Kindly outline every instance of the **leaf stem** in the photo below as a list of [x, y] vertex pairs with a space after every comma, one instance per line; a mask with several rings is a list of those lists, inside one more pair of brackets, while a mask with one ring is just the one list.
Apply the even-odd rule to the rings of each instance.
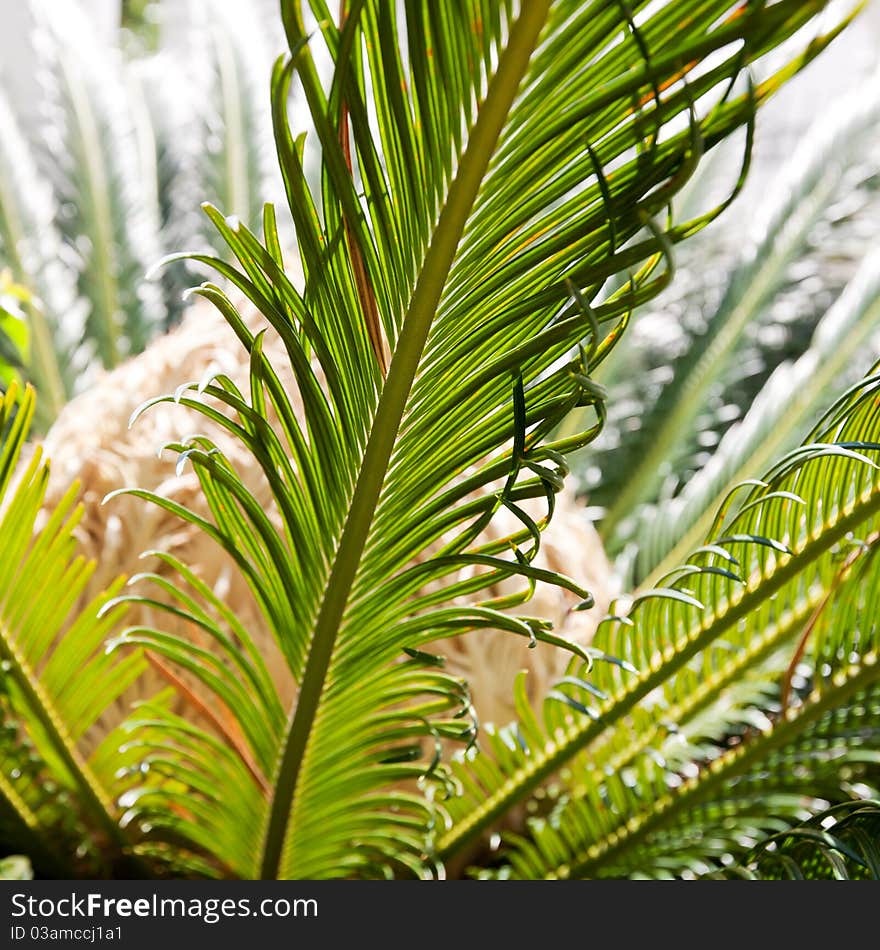
[[788, 710], [783, 713], [781, 720], [766, 732], [728, 752], [710, 764], [704, 772], [658, 802], [648, 815], [621, 826], [619, 830], [590, 848], [579, 862], [566, 869], [571, 877], [584, 878], [603, 865], [608, 866], [612, 858], [632, 850], [653, 833], [670, 824], [687, 808], [699, 805], [732, 780], [744, 774], [755, 764], [766, 760], [768, 754], [791, 741], [829, 710], [841, 707], [844, 701], [877, 680], [877, 654], [870, 654], [863, 658], [860, 665], [852, 667], [827, 693], [815, 695], [798, 711]]
[[460, 241], [498, 139], [523, 78], [549, 12], [550, 0], [530, 0], [513, 26], [452, 183], [424, 261], [382, 391], [343, 533], [314, 629], [310, 654], [282, 749], [262, 850], [261, 878], [277, 878], [302, 764], [315, 720], [338, 633], [365, 546], [412, 384]]
[[668, 681], [670, 676], [763, 602], [771, 597], [804, 568], [805, 563], [811, 563], [852, 530], [880, 511], [880, 486], [873, 486], [819, 536], [807, 542], [804, 547], [786, 560], [775, 572], [726, 608], [703, 623], [679, 645], [672, 656], [646, 673], [625, 692], [609, 701], [601, 710], [598, 720], [573, 728], [562, 737], [550, 743], [523, 768], [510, 777], [493, 795], [488, 796], [478, 809], [455, 825], [438, 843], [438, 858], [445, 860], [452, 856], [469, 840], [503, 816], [512, 805], [562, 767], [574, 754], [588, 746], [615, 723], [620, 721], [648, 694]]
[[39, 721], [59, 758], [75, 783], [87, 808], [99, 822], [106, 835], [124, 853], [130, 855], [131, 844], [116, 821], [113, 804], [77, 747], [64, 722], [55, 709], [50, 698], [32, 669], [16, 646], [13, 638], [4, 626], [0, 624], [0, 655], [9, 664], [10, 672], [35, 718]]

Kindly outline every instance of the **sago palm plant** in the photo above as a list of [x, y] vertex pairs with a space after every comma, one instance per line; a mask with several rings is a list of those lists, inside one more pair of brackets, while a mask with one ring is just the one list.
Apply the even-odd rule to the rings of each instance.
[[[592, 597], [575, 579], [537, 567], [535, 557], [568, 468], [566, 455], [593, 442], [607, 417], [607, 392], [594, 378], [638, 308], [670, 283], [675, 246], [719, 215], [727, 203], [680, 220], [675, 199], [706, 151], [746, 126], [745, 177], [756, 107], [840, 31], [804, 33], [824, 2], [460, 3], [344, 3], [339, 17], [317, 0], [306, 15], [297, 2], [281, 3], [290, 52], [272, 73], [272, 121], [304, 279], [289, 278], [272, 206], [265, 206], [261, 239], [238, 219], [205, 209], [237, 261], [200, 254], [258, 310], [262, 327], [216, 283], [194, 291], [217, 306], [248, 356], [247, 386], [215, 371], [161, 399], [200, 413], [206, 429], [166, 445], [197, 473], [210, 516], [195, 513], [155, 491], [128, 490], [201, 530], [235, 561], [274, 640], [283, 670], [270, 669], [245, 622], [184, 562], [166, 551], [135, 593], [120, 596], [119, 583], [84, 609], [74, 607], [90, 568], [74, 558], [75, 487], [34, 535], [48, 473], [38, 451], [17, 466], [34, 398], [11, 390], [4, 403], [0, 607], [3, 659], [2, 833], [44, 873], [326, 878], [441, 875], [472, 863], [478, 876], [567, 877], [809, 873], [875, 874], [877, 807], [870, 801], [875, 779], [877, 526], [880, 509], [880, 377], [871, 374], [846, 390], [797, 447], [726, 504], [680, 566], [612, 612], [587, 648], [562, 640], [546, 622], [519, 612], [539, 583], [571, 590], [589, 610]], [[537, 650], [569, 649], [570, 669], [548, 694], [530, 700], [523, 677], [514, 685], [515, 723], [479, 723], [466, 682], [444, 669], [444, 641], [496, 630], [526, 639]], [[310, 189], [286, 105], [296, 76], [322, 153], [320, 189]], [[173, 686], [121, 715], [113, 713], [148, 661], [167, 670]], [[746, 76], [752, 62], [792, 37], [801, 50], [758, 85]], [[119, 628], [132, 600], [169, 622]], [[245, 449], [246, 469], [220, 450], [209, 428], [229, 434]], [[333, 64], [331, 83], [322, 86], [314, 59], [322, 43]], [[578, 408], [589, 412], [581, 430], [560, 435], [560, 425]], [[487, 530], [504, 508], [516, 525], [505, 537]], [[279, 337], [288, 366], [267, 358], [269, 337]], [[279, 678], [296, 684], [293, 703], [281, 702]]]

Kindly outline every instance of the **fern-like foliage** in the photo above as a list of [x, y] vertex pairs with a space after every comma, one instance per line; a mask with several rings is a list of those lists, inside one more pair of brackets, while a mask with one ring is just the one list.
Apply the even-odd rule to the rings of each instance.
[[[600, 527], [609, 549], [617, 553], [626, 544], [639, 547], [639, 561], [633, 573], [638, 582], [654, 567], [638, 536], [639, 504], [669, 497], [705, 465], [719, 435], [753, 400], [772, 369], [785, 359], [780, 338], [793, 358], [801, 355], [808, 345], [817, 319], [828, 305], [828, 290], [837, 295], [847, 280], [834, 284], [843, 255], [862, 256], [846, 242], [847, 230], [854, 235], [864, 228], [857, 215], [861, 204], [869, 202], [876, 165], [870, 138], [880, 107], [880, 87], [876, 78], [840, 104], [832, 122], [819, 122], [797, 146], [788, 165], [769, 185], [771, 197], [761, 209], [750, 244], [729, 272], [723, 291], [704, 316], [696, 298], [705, 291], [704, 280], [697, 281], [697, 290], [673, 307], [688, 330], [671, 346], [664, 342], [643, 353], [629, 351], [629, 363], [616, 370], [620, 385], [611, 385], [615, 405], [603, 445], [589, 461], [594, 470], [587, 486], [593, 504], [607, 508]], [[798, 428], [788, 427], [790, 448], [815, 420], [815, 415]], [[751, 474], [757, 474], [773, 455], [772, 450]], [[644, 511], [644, 523], [657, 521], [650, 509]]]
[[[214, 374], [160, 398], [200, 412], [207, 429], [165, 446], [197, 474], [211, 514], [202, 517], [157, 493], [129, 490], [199, 528], [234, 560], [274, 636], [285, 669], [270, 669], [243, 620], [180, 559], [159, 551], [165, 571], [140, 577], [139, 594], [121, 595], [118, 585], [78, 613], [73, 608], [90, 569], [74, 556], [75, 486], [43, 525], [36, 525], [48, 473], [39, 453], [20, 461], [35, 397], [10, 387], [0, 411], [0, 709], [0, 832], [44, 874], [163, 874], [293, 878], [434, 876], [461, 862], [474, 841], [525, 806], [535, 817], [503, 840], [483, 869], [504, 876], [709, 875], [726, 866], [755, 867], [754, 844], [843, 798], [875, 793], [877, 528], [880, 515], [880, 376], [866, 378], [835, 405], [805, 442], [719, 513], [708, 540], [685, 563], [604, 622], [589, 650], [565, 642], [523, 609], [537, 584], [557, 584], [592, 602], [578, 581], [538, 568], [535, 557], [568, 469], [565, 455], [594, 441], [606, 417], [606, 391], [593, 380], [638, 306], [654, 298], [671, 279], [674, 248], [721, 213], [743, 183], [756, 108], [837, 34], [810, 35], [799, 55], [757, 85], [748, 79], [748, 66], [807, 27], [825, 0], [605, 2], [344, 3], [338, 16], [322, 0], [280, 4], [289, 50], [272, 71], [271, 118], [304, 280], [288, 276], [273, 206], [263, 208], [260, 236], [240, 215], [204, 208], [228, 251], [191, 255], [237, 288], [248, 303], [238, 309], [225, 289], [208, 281], [194, 291], [217, 306], [237, 337], [251, 369], [248, 387]], [[107, 363], [137, 341], [117, 275], [135, 258], [108, 256], [125, 238], [110, 233], [126, 194], [96, 145], [107, 128], [86, 68], [70, 70], [57, 35], [58, 102], [95, 208], [79, 230], [107, 243], [82, 243], [83, 273], [103, 281], [98, 300], [116, 299], [91, 330]], [[536, 712], [517, 683], [518, 723], [499, 730], [476, 722], [466, 683], [443, 668], [443, 639], [493, 629], [525, 638], [537, 649], [569, 648], [570, 672]], [[742, 127], [748, 131], [742, 175], [723, 204], [680, 219], [677, 197], [707, 151]], [[97, 729], [150, 659], [199, 713], [184, 718], [163, 695], [141, 704], [97, 741]], [[291, 127], [290, 90], [300, 85], [321, 163], [317, 181], [304, 169], [304, 141]], [[176, 633], [145, 621], [115, 634], [126, 603], [134, 600], [173, 620]], [[238, 472], [209, 435], [222, 427], [248, 450], [254, 464]], [[501, 507], [514, 514], [518, 527], [502, 539], [484, 533]], [[281, 338], [289, 365], [272, 365], [262, 347], [268, 333]], [[578, 407], [588, 412], [581, 431], [559, 436], [559, 423]], [[271, 504], [257, 503], [254, 478], [270, 488]]]
[[821, 414], [842, 381], [851, 382], [852, 368], [863, 369], [877, 354], [877, 322], [880, 293], [877, 256], [869, 253], [858, 267], [857, 272], [819, 322], [809, 344], [798, 359], [778, 365], [756, 397], [742, 420], [728, 431], [702, 470], [694, 475], [676, 496], [643, 508], [634, 518], [637, 527], [632, 536], [637, 577], [643, 577], [642, 586], [649, 586], [699, 542], [708, 529], [718, 508], [727, 501], [734, 506], [741, 500], [732, 489], [743, 480], [757, 474], [776, 457], [793, 447]]
[[[31, 340], [26, 361], [6, 331], [15, 332], [19, 324], [5, 322], [0, 344], [0, 386], [18, 372], [38, 388], [37, 429], [45, 430], [68, 400], [92, 381], [97, 366], [109, 368], [141, 350], [155, 334], [179, 321], [185, 308], [184, 291], [206, 271], [181, 263], [165, 269], [155, 283], [143, 278], [161, 256], [184, 246], [224, 253], [197, 205], [206, 198], [255, 227], [264, 201], [284, 196], [280, 176], [274, 163], [271, 118], [265, 107], [269, 72], [279, 37], [269, 37], [264, 14], [254, 19], [252, 9], [224, 0], [204, 4], [176, 2], [157, 4], [157, 47], [148, 51], [133, 43], [101, 44], [89, 19], [70, 3], [61, 10], [43, 0], [25, 0], [23, 18], [34, 23], [23, 40], [34, 47], [39, 107], [32, 110], [29, 100], [0, 103], [0, 265], [29, 296], [20, 309]], [[290, 244], [289, 224], [281, 222], [281, 239]]]
[[40, 28], [35, 33], [44, 116], [40, 125], [44, 168], [54, 187], [60, 209], [58, 224], [70, 250], [77, 256], [78, 290], [89, 306], [80, 353], [110, 368], [130, 353], [139, 352], [164, 320], [163, 303], [156, 287], [142, 278], [162, 252], [158, 236], [157, 210], [142, 182], [147, 174], [136, 122], [142, 104], [129, 101], [123, 71], [113, 52], [99, 45], [88, 20], [73, 7], [33, 1]]
[[442, 844], [446, 853], [505, 813], [511, 799], [556, 774], [557, 798], [548, 815], [531, 821], [527, 835], [512, 837], [501, 873], [518, 876], [630, 876], [711, 873], [720, 861], [735, 861], [778, 822], [792, 821], [848, 794], [847, 787], [862, 781], [873, 791], [877, 780], [877, 662], [878, 528], [880, 524], [880, 414], [877, 410], [880, 376], [871, 375], [840, 399], [803, 443], [767, 471], [763, 479], [744, 487], [745, 501], [733, 516], [722, 507], [704, 545], [652, 589], [636, 595], [627, 614], [608, 618], [593, 643], [597, 661], [591, 670], [576, 667], [545, 703], [540, 717], [521, 698], [518, 724], [491, 736], [488, 749], [457, 769], [466, 793], [449, 805], [455, 823]]
[[[604, 419], [604, 393], [590, 378], [619, 338], [631, 311], [667, 284], [672, 246], [698, 230], [723, 207], [683, 222], [670, 215], [670, 203], [708, 148], [752, 120], [755, 107], [833, 36], [814, 37], [806, 53], [757, 86], [736, 82], [750, 62], [800, 30], [824, 3], [782, 2], [744, 7], [726, 2], [459, 4], [354, 2], [338, 18], [317, 0], [309, 5], [316, 33], [296, 1], [281, 4], [291, 54], [276, 63], [271, 107], [277, 148], [305, 278], [302, 292], [287, 278], [272, 207], [264, 211], [262, 239], [238, 219], [205, 209], [238, 262], [195, 255], [238, 287], [267, 321], [256, 333], [220, 287], [207, 283], [195, 291], [218, 305], [250, 358], [251, 380], [245, 393], [222, 374], [183, 386], [167, 399], [191, 407], [247, 445], [275, 500], [265, 511], [208, 436], [200, 434], [168, 446], [197, 472], [213, 516], [206, 520], [158, 495], [135, 491], [201, 528], [235, 559], [266, 617], [298, 692], [294, 708], [284, 709], [266, 666], [244, 626], [187, 566], [164, 554], [177, 582], [155, 576], [155, 595], [135, 598], [189, 620], [202, 645], [146, 625], [128, 630], [119, 641], [147, 648], [194, 677], [209, 695], [227, 736], [152, 708], [143, 709], [141, 735], [153, 776], [131, 798], [130, 814], [167, 842], [186, 842], [220, 873], [268, 877], [429, 875], [470, 825], [445, 829], [443, 800], [455, 791], [439, 755], [445, 741], [473, 741], [467, 686], [443, 670], [434, 645], [442, 638], [494, 628], [559, 646], [545, 622], [504, 611], [526, 602], [536, 582], [563, 585], [589, 599], [574, 581], [538, 569], [532, 562], [566, 470], [564, 453], [592, 441]], [[294, 74], [302, 87], [321, 152], [320, 189], [311, 189], [302, 165], [303, 146], [289, 126], [288, 95]], [[281, 336], [295, 381], [295, 399], [261, 351], [265, 332]], [[522, 529], [487, 543], [480, 534], [502, 505], [517, 515]], [[584, 432], [554, 440], [558, 423], [576, 406], [592, 407]], [[334, 67], [327, 86], [320, 81], [312, 48], [323, 43]], [[498, 598], [482, 592], [505, 579], [519, 579], [520, 590]], [[530, 499], [545, 507], [536, 517], [523, 506]], [[649, 691], [631, 690], [628, 709]]]
[[145, 661], [137, 651], [124, 657], [108, 654], [103, 645], [120, 620], [123, 608], [112, 608], [99, 620], [98, 613], [118, 591], [123, 581], [80, 611], [75, 609], [93, 566], [76, 554], [77, 488], [74, 484], [51, 516], [38, 526], [49, 471], [38, 447], [31, 449], [28, 461], [21, 458], [35, 402], [33, 388], [20, 395], [13, 383], [0, 404], [0, 764], [0, 834], [5, 847], [26, 853], [42, 875], [59, 877], [144, 873], [134, 850], [141, 832], [136, 825], [124, 831], [124, 811], [117, 802], [139, 772], [130, 770], [133, 752], [122, 752], [123, 734], [112, 731], [96, 746], [90, 731], [142, 672]]
[[843, 803], [814, 816], [806, 822], [766, 838], [750, 852], [743, 864], [727, 870], [725, 876], [750, 879], [777, 880], [829, 879], [834, 880], [877, 880], [880, 876], [880, 856], [877, 845], [880, 834], [880, 805], [874, 800]]
[[4, 95], [0, 94], [0, 266], [25, 293], [18, 306], [27, 329], [29, 344], [25, 358], [13, 327], [3, 327], [7, 344], [0, 353], [0, 361], [9, 368], [17, 362], [41, 390], [41, 421], [51, 419], [64, 403], [72, 387], [73, 369], [64, 340], [77, 335], [76, 324], [82, 316], [82, 304], [76, 298], [75, 272], [64, 250], [56, 224], [58, 209], [50, 184], [40, 173], [35, 157]]

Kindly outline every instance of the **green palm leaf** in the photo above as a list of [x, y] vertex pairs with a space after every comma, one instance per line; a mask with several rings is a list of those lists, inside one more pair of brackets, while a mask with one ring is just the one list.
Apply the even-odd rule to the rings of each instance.
[[[69, 357], [57, 342], [75, 335], [73, 327], [83, 308], [76, 298], [75, 273], [63, 254], [61, 238], [56, 226], [58, 211], [49, 182], [41, 175], [34, 155], [5, 97], [0, 94], [0, 268], [7, 270], [13, 280], [28, 293], [19, 305], [28, 330], [30, 344], [26, 362], [26, 373], [42, 393], [38, 422], [43, 429], [62, 406], [71, 390], [73, 381]], [[19, 347], [12, 345], [3, 349], [0, 362], [11, 366]], [[7, 333], [14, 335], [14, 328], [3, 326], [0, 335], [13, 344]]]
[[[0, 823], [5, 841], [23, 849], [43, 872], [69, 876], [71, 867], [92, 874], [107, 873], [107, 857], [98, 841], [112, 843], [113, 860], [132, 860], [134, 839], [119, 826], [120, 814], [114, 799], [132, 780], [116, 772], [130, 760], [123, 754], [115, 759], [87, 754], [90, 730], [136, 679], [145, 665], [142, 657], [134, 652], [125, 657], [111, 656], [102, 647], [109, 632], [118, 624], [123, 609], [113, 608], [99, 621], [97, 611], [119, 590], [121, 583], [79, 611], [75, 609], [93, 567], [75, 554], [76, 486], [72, 487], [42, 527], [35, 532], [49, 473], [38, 447], [16, 470], [34, 408], [34, 391], [28, 387], [18, 403], [17, 387], [12, 385], [0, 405], [0, 677], [0, 755], [4, 764], [0, 781]], [[104, 740], [119, 749], [119, 734]]]
[[[517, 839], [509, 865], [513, 873], [584, 876], [632, 874], [645, 867], [665, 868], [685, 837], [703, 832], [735, 853], [738, 814], [754, 823], [756, 808], [766, 821], [797, 816], [809, 795], [830, 789], [840, 796], [844, 763], [873, 768], [879, 738], [871, 720], [877, 694], [875, 606], [880, 583], [876, 554], [880, 519], [880, 413], [876, 412], [880, 378], [874, 374], [841, 398], [804, 442], [747, 489], [743, 505], [734, 515], [721, 510], [705, 544], [682, 567], [661, 580], [661, 588], [637, 595], [627, 617], [611, 617], [598, 631], [593, 647], [599, 659], [591, 674], [576, 669], [546, 702], [542, 723], [522, 699], [517, 727], [492, 737], [489, 755], [477, 755], [457, 770], [466, 794], [449, 805], [454, 822], [441, 847], [448, 854], [504, 813], [507, 803], [564, 768], [565, 796], [552, 819], [533, 822], [530, 837]], [[747, 680], [781, 696], [782, 710], [768, 718], [773, 702], [736, 698]], [[799, 657], [810, 659], [810, 691], [792, 700], [792, 679]], [[704, 741], [730, 735], [737, 727], [751, 733], [729, 751]], [[773, 793], [790, 795], [770, 804]]]
[[748, 855], [744, 864], [727, 872], [730, 876], [765, 879], [879, 879], [880, 863], [876, 844], [880, 830], [880, 812], [877, 801], [860, 801], [839, 805], [815, 816], [802, 824], [778, 833], [765, 841]]
[[76, 264], [79, 292], [90, 304], [78, 355], [79, 369], [96, 359], [105, 367], [113, 367], [130, 354], [139, 352], [165, 319], [159, 290], [142, 278], [161, 254], [155, 192], [142, 186], [153, 170], [145, 166], [136, 122], [145, 105], [134, 100], [136, 90], [125, 83], [124, 73], [112, 50], [100, 46], [87, 19], [75, 10], [32, 0], [40, 27], [36, 32], [43, 110], [41, 134], [46, 174], [51, 178], [62, 211], [57, 221]]
[[163, 233], [166, 248], [221, 245], [215, 230], [198, 211], [199, 202], [207, 200], [239, 218], [252, 228], [259, 224], [263, 203], [283, 196], [280, 177], [274, 158], [271, 119], [266, 108], [266, 79], [274, 58], [265, 24], [249, 10], [231, 4], [187, 2], [160, 6], [161, 42], [155, 54], [132, 64], [144, 91], [155, 136]]
[[[697, 418], [710, 411], [710, 396], [745, 356], [743, 342], [747, 331], [757, 322], [784, 280], [788, 268], [804, 252], [809, 239], [833, 197], [839, 196], [846, 172], [860, 156], [880, 111], [878, 87], [873, 84], [842, 104], [833, 122], [819, 122], [769, 188], [771, 195], [749, 247], [730, 274], [722, 296], [708, 320], [704, 331], [693, 337], [678, 359], [670, 360], [672, 372], [652, 404], [639, 406], [638, 430], [626, 432], [625, 457], [618, 460], [616, 468], [606, 467], [592, 501], [608, 507], [600, 529], [611, 551], [618, 551], [633, 533], [632, 516], [641, 502], [656, 500], [664, 479], [668, 478], [698, 426]], [[774, 456], [773, 450], [758, 465], [757, 472]], [[792, 432], [793, 441], [804, 433]], [[686, 541], [680, 556], [689, 550]]]
[[[528, 515], [521, 503], [534, 498], [548, 510], [567, 470], [561, 453], [589, 442], [601, 428], [604, 395], [589, 377], [615, 343], [632, 309], [667, 283], [670, 249], [721, 209], [687, 222], [655, 223], [708, 148], [752, 119], [755, 106], [831, 38], [818, 37], [801, 57], [756, 88], [734, 95], [733, 82], [745, 66], [805, 25], [823, 3], [782, 2], [745, 9], [723, 2], [616, 5], [557, 3], [455, 5], [352, 3], [339, 27], [322, 1], [310, 6], [320, 34], [310, 35], [298, 3], [281, 4], [291, 55], [278, 62], [273, 79], [274, 134], [306, 279], [302, 293], [286, 277], [272, 208], [265, 209], [263, 242], [238, 220], [206, 208], [239, 264], [196, 254], [242, 290], [287, 348], [295, 398], [263, 355], [262, 340], [219, 287], [207, 283], [196, 291], [217, 305], [250, 355], [250, 388], [245, 394], [223, 375], [180, 387], [171, 399], [196, 409], [245, 443], [275, 502], [265, 511], [208, 436], [198, 435], [169, 447], [197, 472], [212, 514], [206, 520], [155, 494], [137, 492], [201, 528], [235, 559], [267, 619], [298, 691], [295, 706], [286, 714], [248, 630], [184, 565], [166, 556], [179, 578], [140, 600], [188, 619], [209, 648], [143, 625], [123, 635], [187, 670], [214, 703], [216, 724], [233, 717], [237, 738], [220, 744], [214, 732], [155, 711], [144, 719], [142, 740], [151, 760], [181, 779], [133, 798], [131, 811], [215, 861], [223, 874], [306, 877], [431, 873], [431, 843], [441, 814], [431, 798], [449, 789], [446, 769], [432, 757], [444, 740], [473, 737], [466, 686], [440, 669], [431, 644], [448, 636], [493, 627], [558, 644], [543, 622], [501, 612], [526, 600], [536, 582], [558, 583], [588, 598], [576, 583], [533, 566], [545, 517]], [[302, 166], [302, 144], [288, 126], [288, 92], [294, 72], [301, 83], [321, 150], [321, 191], [310, 190]], [[548, 435], [576, 405], [593, 406], [595, 421], [582, 433], [554, 443]], [[486, 542], [480, 535], [501, 505], [516, 513], [523, 528], [502, 541]], [[321, 38], [334, 62], [331, 85], [323, 88], [311, 52]], [[495, 599], [482, 592], [508, 578], [520, 578], [521, 593]], [[631, 270], [615, 292], [601, 294], [607, 279]]]
[[[870, 343], [880, 312], [880, 285], [877, 256], [868, 254], [839, 298], [821, 319], [805, 352], [795, 362], [781, 365], [773, 373], [742, 420], [725, 435], [707, 466], [692, 478], [678, 496], [646, 508], [639, 516], [634, 541], [638, 546], [638, 574], [648, 574], [642, 586], [649, 586], [697, 545], [710, 526], [716, 512], [740, 481], [759, 474], [770, 461], [795, 445], [819, 415], [841, 377], [845, 379], [852, 365], [871, 353]], [[734, 505], [738, 500], [735, 494], [729, 500]]]

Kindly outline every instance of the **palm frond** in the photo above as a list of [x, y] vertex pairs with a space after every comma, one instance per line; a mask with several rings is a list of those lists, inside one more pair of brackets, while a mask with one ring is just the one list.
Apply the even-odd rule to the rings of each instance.
[[765, 840], [747, 856], [743, 865], [726, 870], [725, 876], [752, 879], [792, 879], [877, 880], [880, 875], [880, 854], [877, 849], [877, 841], [880, 836], [880, 803], [869, 800], [844, 803], [812, 817], [801, 824], [776, 834]]
[[[267, 76], [276, 53], [262, 21], [240, 5], [220, 0], [200, 4], [189, 1], [163, 10], [162, 42], [155, 61], [155, 88], [163, 98], [157, 123], [162, 148], [174, 157], [181, 171], [170, 184], [168, 194], [178, 220], [189, 224], [190, 233], [177, 236], [216, 246], [216, 232], [198, 212], [199, 201], [209, 201], [253, 228], [259, 227], [263, 204], [283, 197], [282, 183], [274, 157]], [[173, 90], [164, 78], [168, 69], [178, 78]]]
[[[221, 374], [179, 388], [169, 399], [199, 411], [248, 447], [275, 500], [267, 511], [209, 437], [200, 434], [168, 446], [198, 474], [213, 517], [203, 518], [156, 494], [134, 491], [201, 528], [234, 558], [265, 615], [299, 690], [294, 709], [283, 711], [245, 626], [179, 561], [176, 584], [160, 580], [156, 598], [133, 598], [188, 619], [211, 648], [142, 625], [122, 636], [185, 669], [211, 694], [218, 718], [232, 721], [240, 739], [223, 753], [210, 730], [166, 718], [145, 721], [143, 742], [182, 780], [132, 801], [132, 816], [175, 816], [165, 831], [241, 876], [309, 877], [429, 874], [439, 813], [426, 790], [448, 790], [447, 771], [438, 761], [443, 741], [473, 738], [466, 686], [442, 670], [433, 643], [489, 627], [560, 645], [543, 622], [501, 611], [526, 602], [535, 583], [554, 582], [589, 598], [576, 582], [534, 567], [533, 560], [566, 468], [562, 453], [590, 442], [602, 426], [604, 394], [589, 378], [621, 333], [631, 310], [668, 283], [671, 247], [713, 218], [719, 207], [692, 221], [656, 223], [706, 150], [753, 118], [755, 107], [835, 35], [815, 37], [805, 53], [755, 88], [734, 96], [732, 82], [749, 63], [800, 30], [825, 3], [780, 2], [746, 9], [729, 3], [603, 4], [550, 3], [461, 5], [352, 3], [338, 25], [322, 1], [309, 5], [321, 33], [310, 37], [299, 3], [281, 5], [291, 54], [277, 63], [273, 78], [273, 116], [278, 153], [304, 270], [302, 294], [285, 274], [273, 209], [265, 209], [262, 243], [241, 220], [206, 211], [239, 263], [195, 255], [238, 286], [269, 325], [255, 334], [220, 288], [206, 283], [197, 292], [217, 304], [250, 356], [251, 378], [246, 394]], [[310, 190], [302, 165], [302, 144], [288, 127], [288, 91], [297, 74], [321, 151], [321, 192]], [[268, 328], [284, 341], [299, 393], [298, 409], [261, 351]], [[592, 406], [595, 419], [582, 434], [553, 442], [549, 435], [576, 405]], [[480, 534], [502, 505], [516, 514], [523, 527], [505, 539], [483, 543]], [[312, 49], [323, 42], [334, 64], [330, 87], [321, 86]], [[479, 601], [480, 593], [504, 578], [520, 581], [512, 595]], [[631, 271], [615, 292], [600, 296], [608, 278]], [[166, 728], [179, 737], [170, 751], [157, 745]]]
[[774, 293], [784, 284], [787, 271], [803, 253], [845, 178], [846, 171], [859, 159], [880, 111], [880, 87], [876, 80], [840, 106], [832, 122], [817, 123], [769, 189], [772, 196], [758, 221], [750, 246], [730, 274], [724, 293], [699, 332], [693, 332], [677, 357], [663, 362], [659, 391], [650, 402], [639, 401], [617, 425], [627, 429], [623, 445], [604, 463], [600, 456], [590, 461], [597, 468], [591, 502], [607, 508], [602, 520], [601, 532], [612, 553], [618, 551], [632, 534], [632, 515], [641, 502], [656, 500], [665, 484], [676, 472], [692, 438], [708, 429], [704, 417], [712, 412], [713, 398], [728, 417], [732, 408], [730, 372], [740, 378], [754, 362], [745, 343], [749, 329], [759, 322]]
[[[466, 840], [501, 817], [511, 802], [564, 768], [566, 795], [552, 821], [534, 821], [531, 836], [516, 841], [509, 866], [514, 872], [580, 876], [631, 873], [651, 864], [642, 849], [660, 846], [670, 827], [688, 830], [707, 801], [716, 824], [709, 830], [732, 827], [738, 787], [755, 810], [754, 777], [764, 794], [795, 791], [801, 796], [828, 779], [840, 789], [842, 752], [857, 759], [862, 744], [839, 740], [860, 720], [865, 724], [864, 747], [870, 761], [877, 739], [869, 711], [877, 688], [875, 605], [880, 581], [875, 557], [880, 499], [880, 414], [876, 411], [880, 377], [873, 375], [852, 389], [833, 406], [805, 441], [744, 490], [744, 504], [733, 514], [722, 508], [705, 542], [682, 567], [660, 579], [659, 587], [636, 595], [628, 615], [611, 616], [592, 643], [597, 659], [592, 671], [575, 668], [544, 705], [543, 722], [523, 702], [517, 726], [491, 737], [488, 749], [455, 770], [465, 794], [449, 803], [454, 825], [440, 844], [444, 854], [453, 854]], [[723, 735], [737, 725], [749, 732], [730, 750], [686, 753], [684, 762], [669, 753], [684, 740], [697, 751], [701, 737], [699, 716], [714, 709], [710, 727]], [[773, 704], [731, 703], [728, 689], [746, 676], [777, 685], [783, 707], [770, 718]], [[794, 703], [785, 670], [809, 649], [814, 658], [808, 696]], [[829, 743], [837, 738], [838, 752], [829, 752]], [[780, 665], [780, 650], [790, 651]]]
[[96, 359], [105, 367], [113, 367], [131, 353], [139, 352], [165, 319], [158, 288], [142, 279], [161, 254], [155, 192], [142, 186], [150, 176], [143, 163], [135, 117], [144, 107], [132, 105], [133, 86], [126, 86], [117, 50], [109, 50], [97, 42], [89, 21], [74, 8], [45, 4], [40, 0], [32, 0], [40, 24], [35, 34], [44, 114], [40, 128], [46, 173], [51, 179], [62, 210], [57, 222], [70, 250], [76, 256], [79, 293], [89, 304], [80, 357]]
[[5, 840], [23, 849], [44, 873], [107, 873], [107, 857], [101, 842], [113, 843], [114, 860], [132, 859], [134, 839], [121, 828], [114, 796], [132, 782], [108, 770], [97, 770], [84, 749], [89, 731], [141, 673], [145, 661], [137, 652], [124, 657], [110, 656], [103, 648], [104, 640], [119, 621], [123, 610], [118, 607], [99, 620], [96, 613], [119, 589], [122, 581], [79, 613], [74, 607], [88, 579], [91, 565], [75, 555], [76, 485], [39, 530], [35, 532], [49, 473], [38, 447], [16, 471], [34, 409], [34, 389], [27, 388], [20, 400], [13, 384], [0, 404], [0, 656], [3, 662], [0, 683], [2, 777], [0, 781], [0, 822]]
[[[73, 386], [72, 367], [63, 342], [76, 337], [77, 312], [82, 317], [82, 303], [76, 299], [75, 278], [69, 257], [65, 255], [56, 225], [58, 210], [50, 184], [39, 171], [35, 157], [5, 96], [0, 95], [0, 269], [7, 270], [12, 280], [26, 291], [26, 298], [20, 302], [20, 309], [30, 337], [26, 373], [40, 391], [39, 424], [43, 428], [64, 403]], [[15, 350], [5, 353], [1, 359], [8, 366]]]
[[[841, 378], [845, 379], [859, 363], [878, 355], [874, 341], [880, 309], [879, 257], [870, 253], [862, 262], [855, 276], [818, 324], [809, 347], [795, 362], [779, 365], [755, 399], [745, 417], [727, 433], [705, 467], [691, 479], [677, 496], [646, 508], [638, 514], [631, 541], [637, 550], [634, 561], [636, 578], [644, 577], [643, 586], [650, 586], [701, 541], [726, 496], [744, 479], [759, 475], [764, 467], [799, 441], [820, 414]], [[730, 503], [738, 502], [734, 493]]]

